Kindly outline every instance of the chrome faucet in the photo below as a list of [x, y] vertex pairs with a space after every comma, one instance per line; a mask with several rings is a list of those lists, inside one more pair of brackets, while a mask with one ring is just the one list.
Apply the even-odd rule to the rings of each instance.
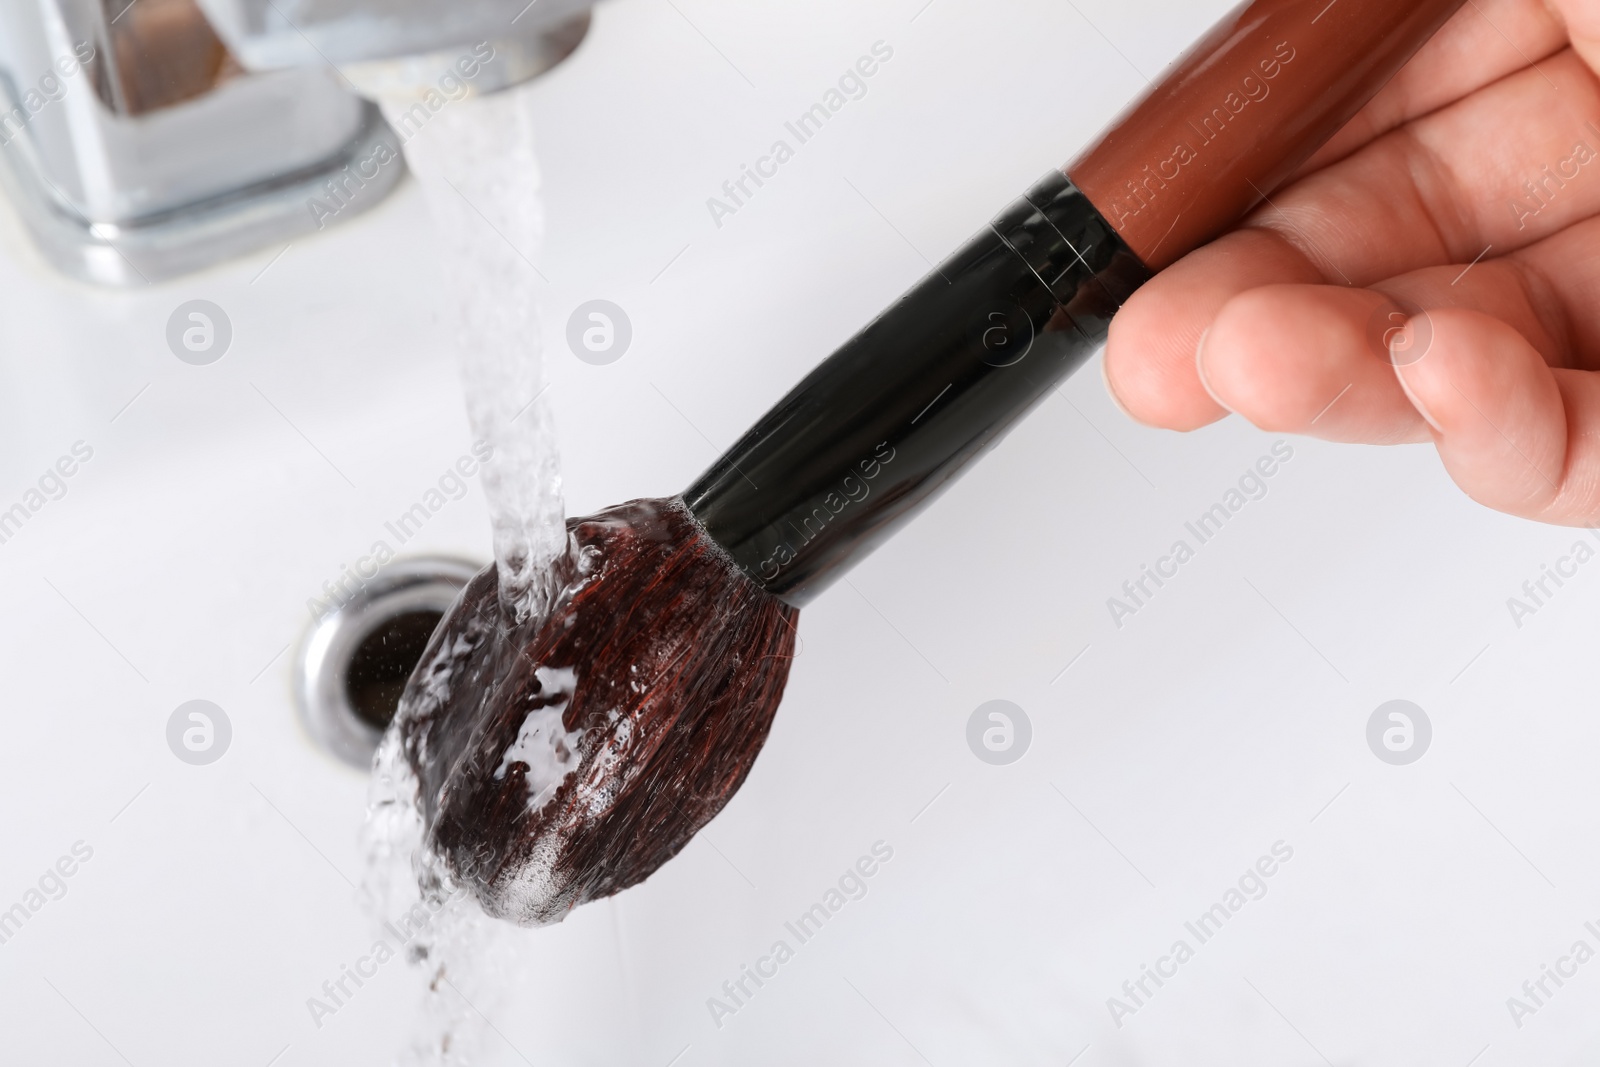
[[0, 184], [48, 261], [70, 275], [106, 285], [137, 285], [169, 278], [324, 227], [327, 183], [340, 180], [339, 220], [378, 203], [402, 173], [400, 165], [378, 168], [363, 182], [347, 181], [351, 168], [381, 152], [397, 155], [399, 141], [371, 99], [419, 99], [443, 81], [467, 92], [487, 93], [526, 81], [558, 63], [575, 49], [587, 30], [591, 0], [89, 0], [0, 0]]
[[498, 58], [495, 70], [475, 83], [478, 92], [491, 92], [536, 77], [567, 56], [584, 37], [593, 0], [197, 0], [225, 40], [246, 66], [261, 70], [330, 64], [370, 96], [404, 95], [428, 85], [454, 64], [464, 49], [486, 42]]

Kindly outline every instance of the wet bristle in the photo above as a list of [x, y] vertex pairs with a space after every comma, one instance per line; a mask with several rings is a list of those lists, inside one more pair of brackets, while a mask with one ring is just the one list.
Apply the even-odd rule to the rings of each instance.
[[398, 725], [406, 755], [419, 780], [419, 800], [432, 848], [491, 914], [527, 925], [558, 921], [577, 905], [638, 884], [681, 850], [742, 785], [768, 734], [793, 658], [797, 611], [761, 590], [731, 563], [676, 500], [638, 500], [568, 523], [573, 549], [561, 592], [548, 611], [514, 626], [501, 611], [493, 565], [474, 578], [436, 631], [402, 699]]

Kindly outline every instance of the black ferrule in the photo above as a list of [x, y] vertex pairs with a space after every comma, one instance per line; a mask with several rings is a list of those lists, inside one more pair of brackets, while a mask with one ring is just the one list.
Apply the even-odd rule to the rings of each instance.
[[1150, 274], [1083, 194], [1063, 174], [1053, 171], [806, 377], [684, 493], [684, 502], [709, 535], [763, 588], [794, 606], [802, 606], [907, 521], [1104, 342], [1113, 313]]

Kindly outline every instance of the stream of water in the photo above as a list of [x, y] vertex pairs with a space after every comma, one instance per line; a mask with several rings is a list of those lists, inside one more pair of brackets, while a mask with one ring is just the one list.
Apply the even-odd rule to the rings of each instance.
[[[527, 88], [447, 103], [404, 141], [405, 158], [428, 198], [440, 250], [440, 283], [447, 287], [445, 330], [456, 346], [468, 417], [474, 435], [494, 448], [480, 475], [490, 514], [502, 611], [515, 623], [542, 612], [560, 585], [555, 564], [568, 552], [559, 457], [544, 376], [536, 292], [541, 278], [534, 264], [544, 230], [539, 175]], [[527, 933], [488, 917], [426, 846], [415, 778], [391, 727], [375, 759], [364, 838], [367, 864], [361, 893], [382, 937], [402, 943], [406, 962], [421, 969], [426, 982], [416, 1023], [396, 1062], [411, 1067], [462, 1067], [476, 1060], [503, 990], [516, 984]], [[385, 105], [394, 126], [398, 113]]]
[[552, 566], [567, 550], [559, 455], [545, 379], [536, 289], [543, 279], [534, 264], [543, 237], [543, 209], [528, 86], [447, 104], [404, 143], [405, 159], [426, 192], [442, 252], [440, 277], [450, 290], [446, 326], [456, 345], [468, 416], [475, 436], [493, 445], [493, 460], [482, 467], [482, 483], [490, 513], [503, 608], [518, 623], [541, 610], [553, 594]]
[[368, 819], [363, 832], [366, 866], [361, 889], [363, 904], [375, 923], [374, 935], [398, 949], [405, 965], [421, 972], [420, 1004], [410, 1030], [393, 1056], [396, 1067], [467, 1067], [480, 1061], [490, 1017], [503, 1005], [504, 991], [518, 981], [525, 960], [523, 932], [486, 915], [471, 894], [458, 888], [424, 841], [424, 828], [416, 803], [417, 783], [391, 730], [379, 749], [369, 790]]

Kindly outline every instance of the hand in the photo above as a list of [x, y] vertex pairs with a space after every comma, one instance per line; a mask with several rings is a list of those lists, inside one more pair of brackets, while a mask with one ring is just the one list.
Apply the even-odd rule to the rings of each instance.
[[1377, 444], [1432, 441], [1454, 481], [1479, 503], [1523, 517], [1573, 525], [1600, 522], [1600, 147], [1600, 0], [1471, 0], [1341, 133], [1237, 229], [1171, 266], [1138, 292], [1113, 322], [1104, 365], [1110, 392], [1133, 418], [1150, 425], [1190, 431], [1234, 412], [1266, 430]]

